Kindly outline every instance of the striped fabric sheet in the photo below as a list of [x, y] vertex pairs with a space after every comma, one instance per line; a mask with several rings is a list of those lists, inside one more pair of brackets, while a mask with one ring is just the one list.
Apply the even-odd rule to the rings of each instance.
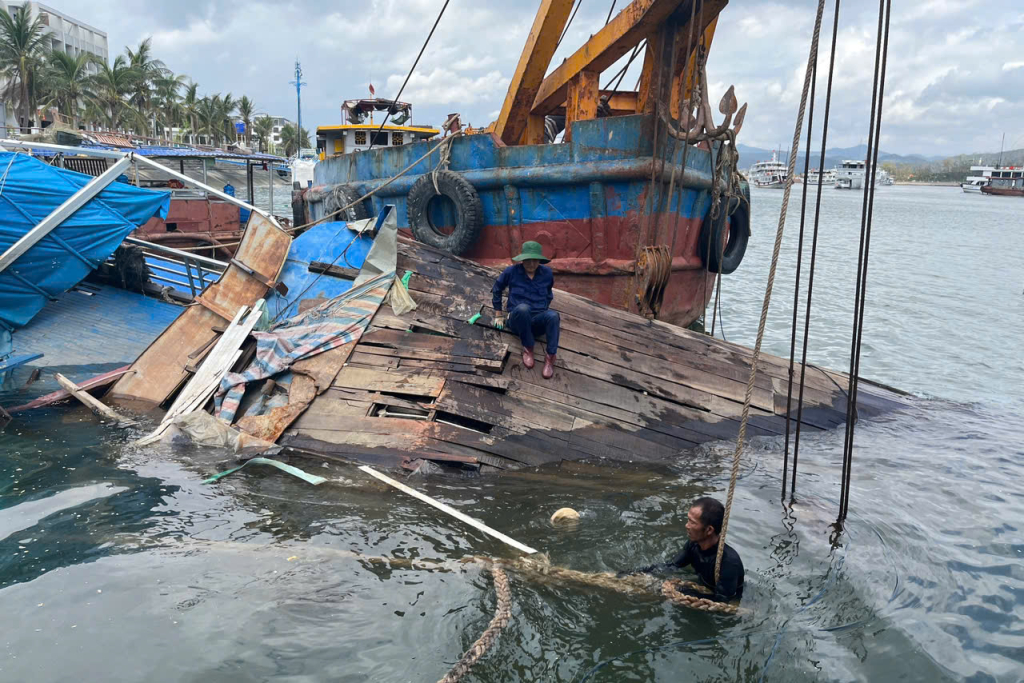
[[215, 396], [215, 413], [219, 419], [230, 424], [234, 420], [247, 383], [272, 377], [289, 369], [294, 362], [329, 350], [359, 339], [388, 293], [396, 273], [390, 270], [334, 298], [276, 325], [268, 332], [252, 332], [257, 341], [256, 355], [246, 370], [240, 373], [229, 373], [225, 375]]

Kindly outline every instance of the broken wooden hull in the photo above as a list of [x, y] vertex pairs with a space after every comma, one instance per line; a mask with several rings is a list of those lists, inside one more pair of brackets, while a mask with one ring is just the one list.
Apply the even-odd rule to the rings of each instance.
[[[325, 391], [319, 394], [277, 442], [301, 453], [358, 460], [385, 466], [415, 468], [421, 459], [457, 467], [513, 469], [559, 461], [598, 458], [629, 462], [670, 461], [685, 451], [708, 441], [736, 438], [752, 354], [747, 348], [609, 307], [571, 293], [556, 290], [552, 308], [561, 314], [562, 331], [554, 378], [542, 379], [540, 364], [529, 370], [521, 362], [521, 347], [516, 336], [490, 327], [489, 286], [498, 272], [403, 238], [399, 243], [397, 273], [411, 272], [408, 287], [418, 309], [399, 317], [382, 305]], [[754, 391], [748, 435], [780, 436], [785, 432], [787, 361], [762, 354]], [[807, 433], [833, 428], [845, 422], [847, 376], [808, 367], [802, 428]], [[861, 417], [901, 408], [907, 400], [895, 391], [861, 381], [858, 404]], [[478, 312], [482, 317], [473, 325], [466, 320]]]
[[[656, 146], [654, 116], [634, 115], [573, 122], [571, 141], [563, 144], [505, 146], [494, 134], [467, 135], [452, 142], [449, 169], [460, 173], [479, 194], [483, 209], [483, 230], [477, 242], [463, 255], [482, 265], [501, 267], [519, 252], [523, 242], [531, 240], [541, 243], [556, 277], [556, 286], [606, 305], [638, 310], [634, 287], [637, 257], [642, 246], [662, 246], [672, 254], [666, 294], [657, 317], [685, 327], [701, 315], [712, 293], [714, 275], [706, 271], [699, 252], [700, 228], [712, 205], [712, 187], [723, 188], [729, 179], [714, 177], [718, 147], [674, 145], [662, 139]], [[323, 201], [333, 186], [346, 185], [360, 195], [377, 190], [366, 208], [372, 216], [386, 203], [397, 206], [399, 226], [408, 235], [407, 197], [415, 181], [439, 165], [438, 151], [386, 186], [382, 186], [437, 143], [426, 142], [330, 157], [315, 166], [315, 186], [303, 193], [306, 217], [314, 220], [326, 214]]]

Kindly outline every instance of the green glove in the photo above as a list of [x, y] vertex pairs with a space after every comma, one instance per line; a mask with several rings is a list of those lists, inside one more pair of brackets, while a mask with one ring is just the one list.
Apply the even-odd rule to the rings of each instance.
[[467, 320], [468, 324], [475, 324], [476, 321], [480, 319], [481, 315], [480, 313], [477, 313]]

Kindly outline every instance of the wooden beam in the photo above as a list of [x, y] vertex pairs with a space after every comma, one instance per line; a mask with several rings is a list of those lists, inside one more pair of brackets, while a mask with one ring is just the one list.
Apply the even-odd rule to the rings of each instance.
[[684, 0], [634, 0], [586, 43], [542, 81], [531, 109], [534, 114], [549, 114], [566, 101], [569, 82], [582, 71], [593, 71], [599, 73], [610, 67], [643, 39], [650, 35], [679, 8]]
[[564, 140], [567, 142], [571, 140], [571, 127], [574, 122], [582, 120], [590, 120], [596, 118], [599, 98], [599, 73], [592, 71], [582, 71], [570, 81], [566, 101], [566, 115]]
[[574, 0], [542, 0], [510, 85], [494, 130], [506, 145], [519, 144], [528, 127], [528, 117], [535, 97], [556, 49], [559, 38], [565, 26]]

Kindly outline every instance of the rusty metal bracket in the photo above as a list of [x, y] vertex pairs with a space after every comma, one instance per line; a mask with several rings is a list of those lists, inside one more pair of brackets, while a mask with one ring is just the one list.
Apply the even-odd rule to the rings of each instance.
[[268, 288], [276, 291], [282, 296], [287, 296], [289, 289], [284, 283], [278, 282], [258, 272], [241, 261], [235, 258], [231, 258], [229, 263], [236, 266]]

